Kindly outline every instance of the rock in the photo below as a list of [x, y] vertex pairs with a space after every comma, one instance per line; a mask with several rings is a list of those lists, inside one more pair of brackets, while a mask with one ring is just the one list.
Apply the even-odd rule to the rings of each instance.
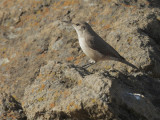
[[[146, 119], [151, 120], [160, 119], [158, 108], [159, 110], [159, 106], [154, 106], [154, 101], [157, 101], [157, 96], [160, 91], [158, 87], [159, 84], [156, 79], [150, 78], [148, 76], [142, 75], [139, 72], [136, 76], [130, 75], [125, 75], [116, 71], [105, 71], [97, 72], [93, 74], [86, 70], [75, 66], [69, 67], [65, 64], [52, 62], [51, 61], [40, 70], [40, 74], [32, 85], [27, 87], [25, 91], [23, 107], [25, 109], [28, 119], [61, 119], [59, 118], [68, 119], [70, 118], [75, 119], [80, 119], [84, 120], [91, 119], [106, 119], [106, 120], [115, 118], [122, 119], [133, 119], [133, 120], [137, 118], [142, 119]], [[117, 73], [114, 77], [109, 73]], [[152, 86], [150, 83], [152, 80]], [[130, 86], [126, 85], [130, 83]], [[155, 95], [152, 94], [154, 91]], [[86, 75], [84, 74], [89, 73]], [[123, 111], [123, 113], [120, 112]]]
[[27, 119], [24, 112], [23, 111], [23, 110], [20, 103], [17, 102], [14, 98], [14, 97], [5, 93], [0, 93], [0, 119], [6, 120], [13, 119], [21, 120], [25, 120]]
[[[0, 13], [0, 91], [3, 93], [8, 93], [15, 98], [17, 102], [23, 104], [21, 110], [25, 110], [27, 119], [103, 119], [124, 119], [133, 120], [138, 119], [147, 120], [152, 120], [159, 119], [160, 106], [159, 102], [160, 98], [159, 92], [160, 64], [160, 18], [160, 4], [159, 0], [109, 0], [105, 1], [91, 0], [36, 0], [22, 1], [1, 0]], [[98, 34], [112, 46], [125, 58], [140, 69], [139, 72], [121, 63], [113, 61], [107, 61], [99, 62], [92, 66], [86, 69], [81, 66], [87, 64], [89, 59], [83, 53], [79, 45], [76, 32], [72, 27], [60, 22], [63, 21], [80, 21], [82, 20], [88, 22]], [[8, 100], [7, 94], [2, 97]], [[5, 112], [9, 111], [2, 110]]]

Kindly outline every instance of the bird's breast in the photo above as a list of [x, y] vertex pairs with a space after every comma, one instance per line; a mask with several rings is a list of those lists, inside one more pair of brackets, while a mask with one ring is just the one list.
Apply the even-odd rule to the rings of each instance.
[[79, 37], [79, 42], [80, 46], [82, 49], [84, 53], [86, 53], [88, 48], [88, 46], [85, 40], [85, 38], [81, 37]]
[[79, 43], [82, 50], [88, 57], [96, 61], [100, 60], [104, 58], [104, 55], [102, 54], [98, 51], [91, 48], [87, 43], [85, 38], [81, 37], [77, 38], [79, 39]]
[[94, 50], [91, 48], [90, 47], [87, 43], [85, 38], [79, 38], [79, 43], [82, 50], [88, 57], [96, 61], [97, 61], [97, 56]]

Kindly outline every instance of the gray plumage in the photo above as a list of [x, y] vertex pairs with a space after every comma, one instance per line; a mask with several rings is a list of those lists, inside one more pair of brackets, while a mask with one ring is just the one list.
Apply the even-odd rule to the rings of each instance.
[[72, 24], [72, 25], [75, 29], [78, 35], [78, 38], [80, 46], [85, 54], [90, 58], [96, 62], [100, 61], [101, 60], [113, 60], [121, 62], [126, 64], [132, 67], [137, 69], [137, 67], [130, 63], [125, 60], [116, 50], [102, 39], [91, 27], [88, 23], [84, 22], [78, 22], [80, 23]]

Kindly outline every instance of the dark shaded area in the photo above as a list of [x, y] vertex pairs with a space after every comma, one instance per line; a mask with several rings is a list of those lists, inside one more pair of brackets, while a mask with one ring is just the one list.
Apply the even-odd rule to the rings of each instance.
[[[86, 76], [94, 73], [89, 72], [86, 68], [87, 68], [91, 66], [88, 66], [88, 64], [87, 65], [85, 65], [85, 67], [83, 66], [81, 68], [80, 66], [70, 65], [70, 68], [74, 68], [76, 71], [78, 71], [80, 75], [84, 78]], [[89, 65], [90, 65], [90, 64]], [[87, 66], [87, 67], [86, 67]]]
[[160, 8], [160, 0], [148, 0], [148, 1], [150, 5], [150, 7], [153, 7]]
[[[126, 90], [126, 92], [132, 91], [130, 92], [134, 93], [138, 93], [141, 94], [145, 96], [145, 99], [150, 101], [152, 105], [156, 107], [159, 112], [160, 110], [160, 89], [160, 82], [157, 81], [157, 79], [154, 79], [150, 77], [147, 76], [149, 75], [137, 75], [136, 77], [132, 75], [127, 75], [118, 71], [119, 70], [115, 70], [111, 72], [118, 72], [119, 76], [118, 74], [119, 77], [115, 77], [110, 74], [110, 72], [105, 71], [103, 75], [106, 77], [107, 77], [113, 81], [112, 84], [112, 86], [110, 90], [111, 102], [111, 104], [109, 104], [109, 110], [115, 115], [117, 119], [128, 120], [136, 120], [137, 118], [141, 120], [148, 120], [144, 115], [143, 117], [140, 111], [140, 109], [138, 113], [133, 108], [135, 107], [130, 108], [129, 106], [125, 104], [121, 98], [122, 97], [115, 96], [115, 93], [119, 94], [119, 92], [114, 89], [119, 86], [119, 87]], [[136, 106], [136, 103], [138, 103], [137, 106], [139, 105], [138, 101], [133, 104], [134, 103], [130, 103]], [[145, 106], [147, 110], [147, 105], [146, 103], [146, 107], [144, 103], [144, 108], [145, 110]], [[149, 112], [154, 112], [151, 108]]]
[[[140, 6], [143, 7], [145, 6], [145, 4], [141, 4], [140, 2], [144, 2], [141, 0], [122, 0], [124, 1], [120, 0], [118, 1], [127, 5], [133, 5], [138, 3], [139, 4], [140, 3]], [[151, 7], [156, 8], [160, 8], [160, 0], [147, 0], [149, 4], [149, 7], [153, 8]]]
[[2, 105], [1, 105], [3, 109], [1, 112], [3, 113], [3, 116], [0, 116], [0, 118], [4, 118], [5, 120], [5, 118], [12, 119], [12, 115], [16, 117], [17, 120], [27, 120], [27, 118], [20, 103], [17, 101], [16, 101], [14, 97], [10, 95], [4, 93], [2, 100]]
[[148, 17], [147, 15], [148, 19], [152, 19], [152, 21], [144, 28], [138, 29], [138, 31], [141, 35], [148, 36], [150, 38], [149, 41], [145, 42], [147, 43], [142, 45], [143, 46], [154, 46], [153, 48], [148, 51], [151, 59], [152, 59], [152, 63], [150, 63], [150, 65], [145, 67], [145, 71], [147, 72], [151, 71], [155, 74], [150, 74], [154, 77], [158, 77], [158, 78], [160, 77], [159, 73], [155, 72], [158, 70], [154, 69], [158, 67], [160, 63], [159, 64], [160, 58], [160, 22], [156, 17], [155, 15], [151, 14]]
[[150, 38], [154, 40], [154, 42], [158, 44], [159, 46], [160, 44], [160, 21], [156, 19], [154, 15], [150, 15], [149, 14], [148, 19], [153, 18], [155, 18], [152, 22], [148, 24], [146, 28], [142, 29], [139, 29], [139, 32], [142, 32], [149, 36]]
[[124, 4], [129, 5], [133, 4], [134, 3], [138, 1], [136, 0], [124, 0]]
[[[86, 113], [88, 112], [82, 109], [79, 111], [75, 111], [74, 113], [66, 114], [66, 113], [62, 111], [56, 112], [58, 111], [52, 111], [48, 114], [50, 115], [49, 120], [58, 120], [56, 119], [61, 120], [72, 120], [70, 119], [75, 120], [94, 120], [90, 118], [89, 116], [90, 115]], [[41, 116], [45, 117], [42, 115], [46, 114], [47, 111], [44, 110], [40, 112], [37, 112], [34, 118], [35, 120], [41, 117]]]
[[[117, 108], [119, 111], [118, 111], [114, 109], [113, 109], [114, 111], [114, 113], [119, 113], [117, 117], [116, 115], [117, 119], [126, 120], [137, 120], [137, 118], [141, 120], [147, 120], [147, 118], [144, 118], [146, 117], [140, 115], [140, 114], [135, 113], [132, 109], [128, 108], [125, 104], [121, 105], [118, 105], [114, 103], [115, 104], [111, 104], [110, 106], [112, 110], [112, 108]], [[112, 100], [113, 102], [115, 101], [113, 100]], [[122, 112], [119, 112], [120, 110]]]

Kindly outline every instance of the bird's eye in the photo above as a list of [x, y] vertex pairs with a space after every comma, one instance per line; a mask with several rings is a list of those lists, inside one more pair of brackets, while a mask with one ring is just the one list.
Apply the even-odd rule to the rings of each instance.
[[76, 26], [79, 26], [81, 24], [77, 23]]

